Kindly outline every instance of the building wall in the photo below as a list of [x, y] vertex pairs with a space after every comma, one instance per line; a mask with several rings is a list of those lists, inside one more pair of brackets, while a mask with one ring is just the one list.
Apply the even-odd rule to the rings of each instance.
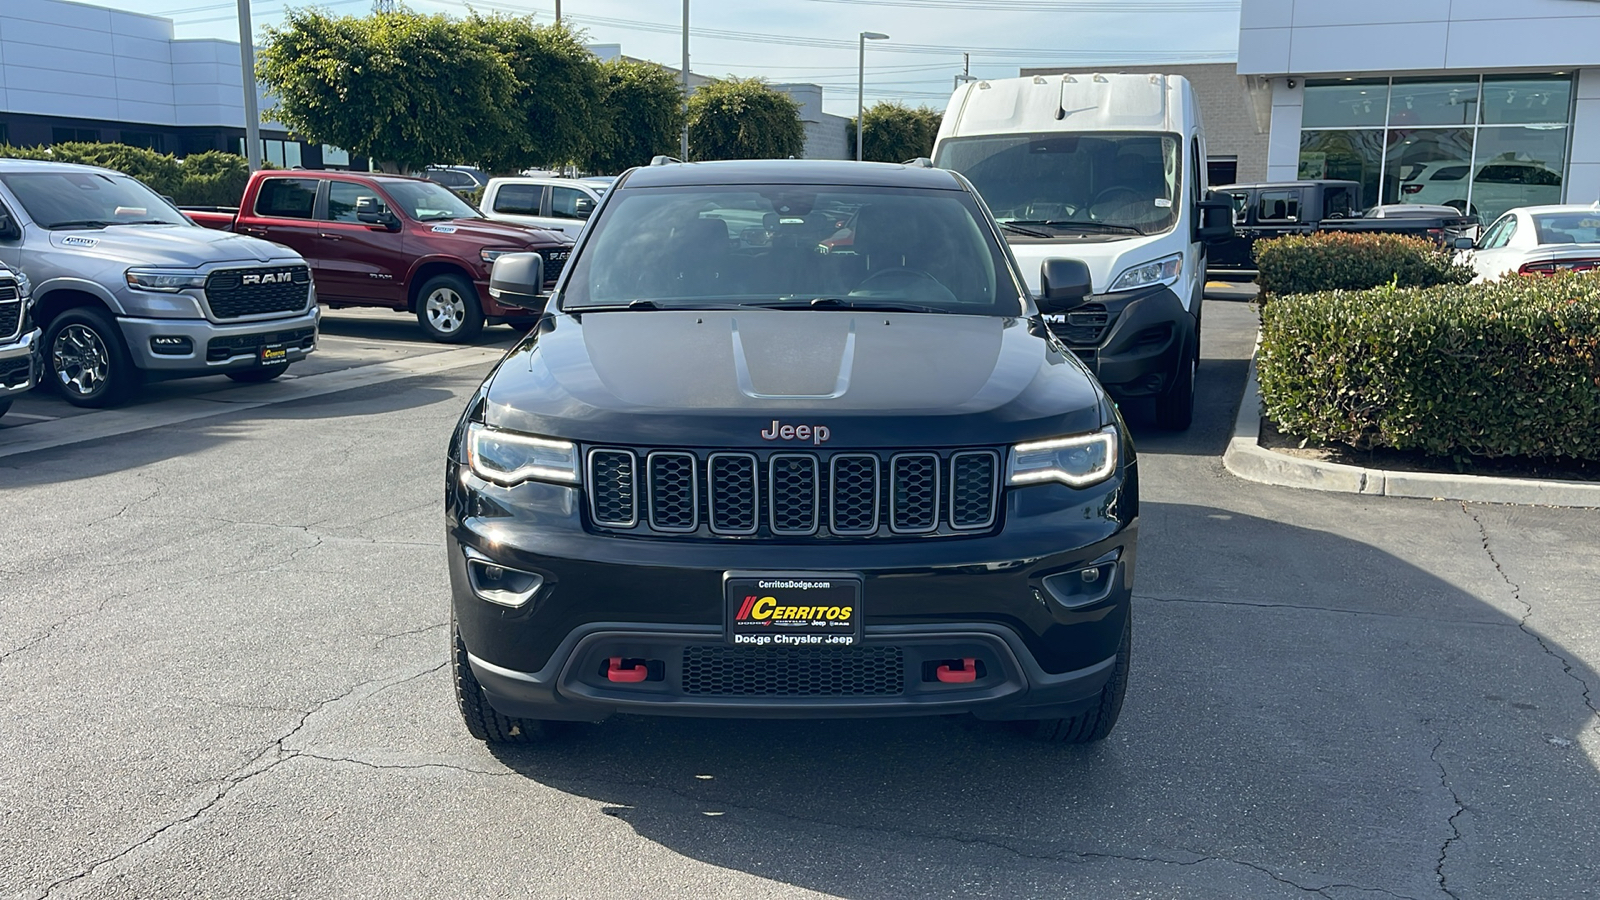
[[854, 159], [854, 149], [847, 137], [848, 118], [822, 112], [823, 87], [813, 84], [774, 84], [771, 88], [787, 95], [801, 105], [800, 117], [805, 127], [806, 141], [803, 158], [810, 159]]
[[1208, 156], [1214, 160], [1223, 157], [1236, 157], [1238, 182], [1262, 181], [1268, 171], [1268, 137], [1257, 117], [1248, 83], [1239, 77], [1232, 64], [1207, 64], [1173, 65], [1154, 64], [1135, 69], [1123, 67], [1067, 67], [1025, 68], [1020, 71], [1021, 76], [1153, 71], [1185, 77], [1190, 81], [1199, 100], [1206, 134]]

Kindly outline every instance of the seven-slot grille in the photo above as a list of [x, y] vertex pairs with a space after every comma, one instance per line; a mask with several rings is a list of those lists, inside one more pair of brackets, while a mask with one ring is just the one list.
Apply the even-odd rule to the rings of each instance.
[[660, 450], [648, 451], [601, 447], [588, 450], [586, 470], [589, 515], [596, 526], [613, 530], [709, 537], [765, 536], [774, 538], [880, 537], [898, 535], [950, 535], [987, 530], [997, 522], [1001, 457], [993, 450], [921, 451], [886, 453], [853, 451], [836, 453]]
[[218, 270], [208, 276], [205, 285], [205, 293], [213, 314], [217, 319], [231, 319], [264, 314], [300, 311], [307, 306], [311, 281], [308, 266], [292, 266]]
[[0, 340], [16, 337], [20, 330], [22, 318], [22, 301], [16, 281], [8, 276], [0, 280]]

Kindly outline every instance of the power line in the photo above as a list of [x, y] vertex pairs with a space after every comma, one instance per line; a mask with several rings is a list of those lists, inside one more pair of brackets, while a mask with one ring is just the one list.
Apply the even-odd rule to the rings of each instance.
[[804, 0], [802, 1], [873, 7], [891, 7], [921, 9], [938, 9], [962, 12], [979, 11], [1042, 12], [1114, 12], [1131, 13], [1146, 12], [1183, 13], [1238, 12], [1240, 5], [1239, 0], [1156, 0], [1152, 2], [1134, 2], [1130, 0]]

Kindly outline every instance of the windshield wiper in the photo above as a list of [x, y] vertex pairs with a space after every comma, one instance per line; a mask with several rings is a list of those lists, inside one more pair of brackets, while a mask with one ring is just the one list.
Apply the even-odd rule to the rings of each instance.
[[1016, 222], [1012, 221], [1002, 221], [998, 223], [1002, 229], [1023, 235], [1040, 238], [1047, 238], [1052, 236], [1048, 233], [1031, 228], [1024, 227]]
[[889, 300], [866, 298], [856, 299], [832, 297], [820, 297], [807, 300], [800, 299], [742, 303], [741, 306], [768, 309], [786, 310], [827, 309], [880, 312], [916, 312], [941, 314], [955, 312], [948, 309]]
[[579, 314], [591, 312], [621, 311], [632, 310], [660, 310], [665, 308], [652, 299], [637, 299], [624, 303], [585, 305], [577, 307], [566, 308], [562, 311], [572, 314]]
[[46, 226], [50, 230], [64, 228], [102, 228], [122, 223], [104, 220], [87, 219], [85, 220], [71, 220], [52, 223]]
[[1092, 230], [1113, 233], [1125, 233], [1139, 235], [1148, 234], [1137, 227], [1112, 223], [1068, 220], [1025, 220], [1014, 224], [1033, 225], [1065, 230], [1072, 229]]

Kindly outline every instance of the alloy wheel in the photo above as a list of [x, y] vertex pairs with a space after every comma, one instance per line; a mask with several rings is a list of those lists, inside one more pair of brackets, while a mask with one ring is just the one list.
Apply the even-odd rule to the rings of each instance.
[[424, 308], [430, 323], [441, 334], [453, 334], [463, 326], [467, 314], [466, 303], [456, 291], [447, 287], [441, 287], [430, 293], [426, 299]]
[[100, 335], [87, 326], [74, 323], [62, 329], [57, 335], [52, 347], [52, 361], [56, 376], [63, 388], [80, 396], [88, 396], [100, 389], [107, 380], [110, 364], [110, 354]]

